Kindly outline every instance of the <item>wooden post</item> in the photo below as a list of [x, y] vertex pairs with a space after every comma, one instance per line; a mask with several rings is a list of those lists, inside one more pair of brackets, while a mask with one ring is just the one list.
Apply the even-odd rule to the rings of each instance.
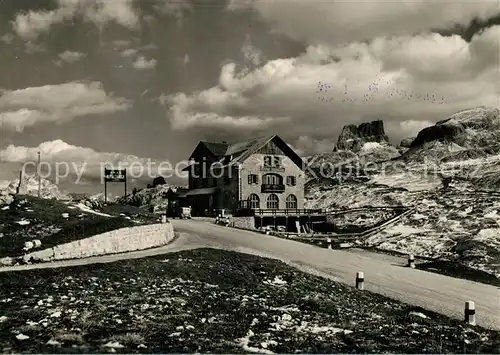
[[41, 185], [40, 164], [41, 164], [40, 151], [38, 153], [38, 173], [37, 171], [38, 177], [38, 198], [42, 197], [41, 196]]
[[469, 301], [465, 302], [465, 322], [471, 325], [476, 325], [475, 312], [475, 305], [473, 301]]
[[107, 182], [105, 179], [104, 186], [104, 196], [105, 194], [104, 199], [105, 199], [104, 203], [107, 204]]
[[360, 290], [363, 290], [364, 288], [364, 273], [362, 272], [357, 272], [356, 277], [356, 288]]
[[19, 183], [17, 187], [16, 188], [16, 194], [19, 194], [20, 193], [20, 189], [22, 181], [22, 174], [23, 170], [21, 168], [19, 178]]
[[127, 196], [127, 183], [126, 170], [124, 170], [124, 175], [125, 179], [124, 184], [124, 198], [128, 197]]
[[413, 268], [415, 268], [415, 258], [413, 254], [410, 254], [408, 258], [408, 267]]

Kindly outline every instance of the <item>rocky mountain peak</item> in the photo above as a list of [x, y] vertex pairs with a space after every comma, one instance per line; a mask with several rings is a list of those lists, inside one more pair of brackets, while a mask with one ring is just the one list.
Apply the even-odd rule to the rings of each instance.
[[371, 142], [382, 143], [387, 143], [388, 139], [384, 129], [384, 124], [382, 120], [374, 120], [374, 121], [362, 123], [358, 126], [351, 124], [344, 126], [339, 137], [336, 145], [333, 151], [344, 150], [348, 150], [356, 152], [360, 151], [365, 143]]

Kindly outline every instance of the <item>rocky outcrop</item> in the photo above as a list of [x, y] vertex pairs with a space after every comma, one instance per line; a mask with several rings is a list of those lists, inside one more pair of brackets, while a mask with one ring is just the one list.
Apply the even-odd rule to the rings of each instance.
[[435, 125], [422, 129], [411, 144], [409, 149], [403, 154], [402, 159], [415, 162], [422, 162], [430, 160], [436, 162], [442, 162], [457, 161], [481, 158], [500, 153], [500, 110], [496, 108], [483, 106], [460, 111], [450, 116], [444, 120], [438, 121]]
[[465, 132], [465, 128], [461, 125], [457, 124], [437, 124], [434, 126], [427, 127], [421, 130], [415, 139], [411, 144], [410, 147], [417, 147], [422, 145], [427, 142], [438, 140], [452, 141], [458, 144], [462, 143], [461, 139], [457, 139], [461, 142], [456, 142], [457, 138], [459, 138], [461, 134]]
[[[38, 196], [38, 191], [39, 183], [37, 177], [33, 175], [22, 176], [22, 179], [18, 179], [12, 180], [9, 184], [5, 189], [8, 193], [14, 194], [18, 193], [24, 195]], [[40, 182], [40, 197], [46, 199], [70, 200], [69, 196], [59, 190], [58, 186], [47, 179], [41, 177]]]
[[496, 108], [486, 107], [478, 107], [457, 112], [446, 119], [438, 122], [433, 126], [427, 127], [421, 130], [411, 145], [412, 148], [421, 146], [428, 142], [436, 141], [447, 142], [451, 142], [467, 148], [477, 148], [497, 144], [497, 139], [500, 135], [500, 110]]
[[381, 120], [374, 120], [376, 121], [362, 123], [358, 126], [352, 124], [344, 126], [333, 151], [346, 150], [357, 152], [360, 151], [364, 144], [368, 142], [384, 143], [388, 143], [388, 138], [385, 133], [383, 121]]
[[406, 148], [410, 148], [412, 144], [416, 137], [407, 137], [409, 138], [404, 138], [400, 143], [399, 147]]

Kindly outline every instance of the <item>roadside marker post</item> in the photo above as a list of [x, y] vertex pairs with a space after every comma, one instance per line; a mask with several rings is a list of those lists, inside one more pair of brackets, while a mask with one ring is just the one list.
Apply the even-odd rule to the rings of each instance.
[[408, 267], [413, 268], [415, 268], [415, 258], [413, 254], [410, 254], [408, 258]]
[[473, 301], [466, 301], [465, 304], [465, 322], [471, 325], [476, 325], [475, 312], [475, 305]]
[[331, 238], [327, 238], [326, 242], [327, 244], [327, 249], [332, 249], [332, 243]]
[[362, 272], [357, 272], [356, 277], [356, 288], [360, 290], [364, 290], [364, 273]]

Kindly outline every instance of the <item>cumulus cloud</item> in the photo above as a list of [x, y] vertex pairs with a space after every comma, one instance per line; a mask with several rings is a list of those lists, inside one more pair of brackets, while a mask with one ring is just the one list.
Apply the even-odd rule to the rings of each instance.
[[35, 40], [40, 34], [48, 32], [52, 26], [74, 19], [78, 17], [86, 21], [92, 22], [99, 26], [105, 25], [111, 22], [132, 29], [139, 27], [139, 19], [134, 9], [132, 0], [58, 0], [57, 2], [58, 6], [55, 10], [45, 11], [31, 11], [24, 13], [18, 14], [12, 22], [12, 26], [15, 33], [20, 37], [27, 40]]
[[158, 62], [154, 59], [151, 59], [149, 60], [142, 56], [139, 56], [135, 61], [133, 64], [133, 67], [137, 69], [153, 69], [156, 67], [157, 63]]
[[299, 155], [304, 156], [311, 154], [326, 152], [332, 151], [336, 143], [336, 139], [314, 139], [308, 136], [300, 136], [289, 144]]
[[449, 28], [455, 25], [467, 25], [476, 18], [484, 20], [500, 12], [500, 3], [496, 1], [471, 1], [454, 3], [446, 1], [427, 0], [419, 1], [410, 0], [392, 1], [383, 1], [363, 0], [351, 2], [347, 1], [323, 1], [311, 3], [307, 0], [299, 0], [287, 2], [286, 7], [282, 1], [252, 0], [246, 1], [236, 0], [229, 0], [228, 9], [235, 11], [250, 10], [255, 12], [275, 30], [297, 40], [313, 45], [321, 44], [336, 45], [356, 41], [360, 41], [383, 36], [404, 36], [427, 31], [438, 28]]
[[[462, 109], [481, 105], [498, 107], [500, 90], [497, 80], [500, 73], [500, 53], [498, 41], [499, 25], [477, 34], [468, 42], [457, 36], [442, 36], [433, 32], [410, 36], [377, 37], [368, 42], [364, 41], [351, 42], [345, 45], [310, 45], [304, 53], [298, 57], [271, 60], [252, 71], [245, 70], [237, 71], [235, 62], [222, 66], [218, 85], [203, 91], [189, 94], [179, 93], [162, 99], [170, 105], [169, 119], [174, 129], [223, 130], [239, 136], [246, 136], [248, 127], [253, 128], [255, 132], [278, 133], [291, 140], [301, 137], [313, 137], [320, 142], [324, 140], [335, 140], [343, 125], [375, 119], [384, 119], [393, 140], [397, 142], [408, 135], [415, 135], [419, 129]], [[302, 150], [315, 151], [320, 144], [303, 144]]]
[[248, 34], [244, 43], [241, 49], [242, 54], [243, 54], [245, 61], [251, 63], [253, 66], [257, 66], [261, 64], [264, 59], [262, 53], [258, 48], [254, 47], [251, 41], [251, 38]]
[[14, 40], [14, 36], [11, 34], [5, 34], [1, 36], [0, 37], [0, 41], [6, 44], [11, 44], [13, 41]]
[[154, 6], [154, 10], [158, 13], [164, 15], [172, 16], [176, 18], [179, 26], [182, 26], [184, 16], [192, 11], [192, 7], [191, 3], [187, 0], [156, 0]]
[[[71, 179], [79, 175], [85, 179], [92, 180], [100, 178], [104, 168], [105, 167], [112, 169], [127, 169], [127, 174], [133, 178], [148, 180], [158, 175], [162, 175], [166, 177], [174, 176], [175, 172], [175, 164], [168, 161], [163, 161], [119, 153], [107, 152], [98, 152], [91, 148], [72, 145], [59, 139], [42, 143], [36, 147], [17, 146], [12, 144], [0, 151], [0, 162], [15, 163], [30, 163], [38, 161], [38, 152], [40, 152], [41, 160], [45, 166], [45, 170], [51, 169], [53, 179], [57, 173], [55, 166], [59, 166], [59, 174], [68, 174], [67, 178]], [[179, 171], [187, 165], [187, 162], [182, 166], [177, 167]]]
[[139, 52], [135, 49], [130, 48], [123, 50], [121, 53], [122, 56], [127, 57], [133, 56], [137, 54]]
[[69, 63], [73, 63], [78, 61], [85, 57], [87, 55], [84, 53], [79, 52], [71, 51], [68, 50], [63, 52], [58, 55], [59, 60], [56, 62], [60, 65], [64, 62]]
[[107, 114], [128, 109], [131, 105], [126, 99], [116, 98], [106, 92], [100, 82], [70, 82], [57, 85], [48, 85], [9, 91], [0, 92], [0, 128], [14, 130], [20, 133], [27, 127], [42, 123], [52, 122], [59, 123], [66, 122], [74, 118], [94, 114]]

